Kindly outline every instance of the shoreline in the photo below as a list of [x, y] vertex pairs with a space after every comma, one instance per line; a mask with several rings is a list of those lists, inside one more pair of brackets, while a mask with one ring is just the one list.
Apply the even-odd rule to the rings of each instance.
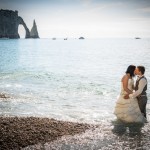
[[91, 128], [92, 125], [83, 123], [77, 123], [73, 122], [61, 121], [53, 119], [46, 118], [32, 117], [0, 117], [0, 148], [1, 150], [8, 149], [20, 149], [28, 146], [33, 145], [40, 143], [52, 142], [62, 137], [62, 136], [79, 134], [82, 133]]

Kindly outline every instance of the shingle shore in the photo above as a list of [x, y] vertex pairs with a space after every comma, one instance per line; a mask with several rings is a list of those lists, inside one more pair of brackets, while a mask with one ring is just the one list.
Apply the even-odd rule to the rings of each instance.
[[27, 117], [0, 117], [0, 148], [1, 150], [6, 149], [4, 150], [11, 149], [20, 149], [29, 145], [33, 145], [35, 144], [48, 142], [56, 140], [56, 139], [65, 135], [74, 135], [80, 133], [85, 132], [85, 130], [90, 129], [90, 125], [88, 124], [60, 121], [56, 120], [47, 118]]

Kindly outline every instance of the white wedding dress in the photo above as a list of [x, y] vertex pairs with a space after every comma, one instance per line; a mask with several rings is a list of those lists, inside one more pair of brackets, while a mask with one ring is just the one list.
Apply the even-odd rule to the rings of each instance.
[[[123, 99], [125, 98], [123, 97], [127, 94], [126, 90], [125, 92], [123, 88], [123, 84], [121, 81], [121, 92], [117, 100], [114, 113], [120, 121], [121, 119], [122, 121], [131, 123], [132, 122], [139, 122], [144, 123], [145, 121], [145, 119], [140, 110], [139, 107], [138, 103], [136, 98]], [[128, 89], [132, 91], [134, 89], [132, 88], [134, 83], [133, 79], [129, 79], [128, 82]]]

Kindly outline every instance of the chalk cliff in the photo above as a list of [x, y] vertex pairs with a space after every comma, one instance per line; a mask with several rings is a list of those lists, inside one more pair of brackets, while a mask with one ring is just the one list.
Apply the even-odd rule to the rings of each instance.
[[18, 28], [20, 24], [23, 25], [24, 28], [26, 32], [25, 38], [34, 38], [38, 36], [39, 39], [37, 28], [35, 23], [34, 27], [35, 26], [33, 29], [32, 33], [31, 34], [27, 26], [26, 25], [26, 24], [22, 18], [23, 17], [18, 16], [18, 11], [6, 10], [1, 9], [0, 12], [0, 38], [7, 38], [16, 39], [20, 38], [18, 31]]

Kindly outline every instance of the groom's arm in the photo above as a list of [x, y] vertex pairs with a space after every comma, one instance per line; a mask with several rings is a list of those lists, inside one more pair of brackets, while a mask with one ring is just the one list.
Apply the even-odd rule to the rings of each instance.
[[144, 78], [140, 80], [139, 83], [138, 90], [132, 94], [129, 95], [130, 98], [134, 98], [140, 95], [142, 92], [144, 88], [147, 83], [147, 82]]

